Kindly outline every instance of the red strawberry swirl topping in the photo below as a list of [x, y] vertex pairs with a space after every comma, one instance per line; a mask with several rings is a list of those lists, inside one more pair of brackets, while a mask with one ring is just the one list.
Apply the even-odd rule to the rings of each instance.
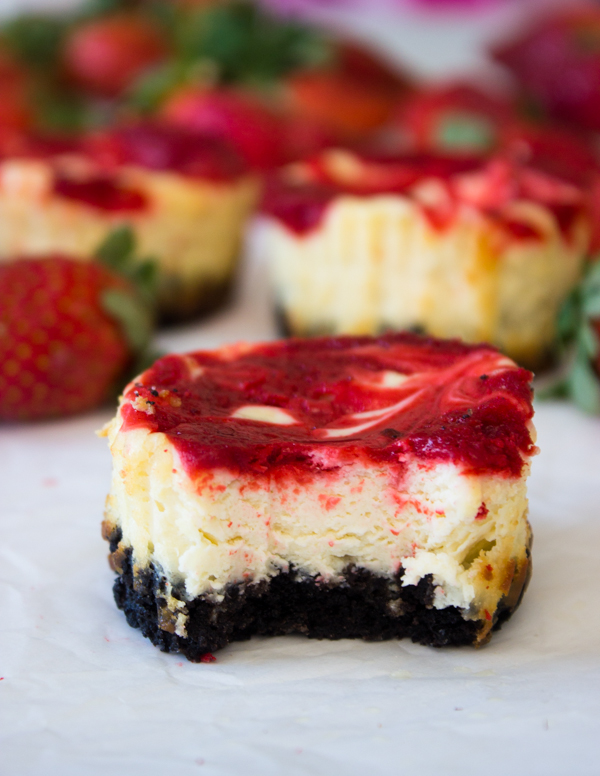
[[192, 474], [214, 466], [259, 473], [290, 468], [315, 472], [340, 465], [342, 461], [364, 459], [371, 463], [393, 463], [401, 466], [408, 455], [424, 461], [453, 461], [468, 471], [520, 475], [525, 458], [536, 452], [531, 434], [531, 374], [488, 346], [467, 346], [455, 341], [444, 342], [408, 334], [390, 334], [378, 338], [345, 337], [279, 342], [162, 358], [127, 390], [122, 411], [125, 429], [144, 427], [165, 433], [178, 449], [187, 470]]

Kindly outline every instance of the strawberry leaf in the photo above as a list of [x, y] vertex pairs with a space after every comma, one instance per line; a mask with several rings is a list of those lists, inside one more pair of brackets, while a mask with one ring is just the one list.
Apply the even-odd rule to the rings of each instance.
[[48, 15], [23, 15], [4, 24], [2, 28], [2, 40], [19, 60], [30, 67], [43, 70], [54, 69], [57, 63], [61, 46], [68, 27], [68, 22], [64, 18]]
[[104, 310], [121, 325], [131, 349], [136, 354], [144, 351], [149, 343], [153, 328], [153, 319], [145, 303], [130, 293], [116, 289], [109, 289], [102, 294], [101, 303]]
[[132, 356], [129, 367], [112, 388], [115, 399], [121, 392], [124, 385], [149, 367], [163, 354], [152, 346], [151, 342], [154, 326], [154, 316], [144, 300], [129, 292], [116, 289], [109, 289], [104, 292], [101, 298], [101, 304], [106, 313], [119, 324], [129, 345]]
[[118, 272], [122, 272], [128, 265], [133, 255], [135, 248], [135, 237], [133, 231], [129, 225], [123, 225], [116, 228], [110, 233], [96, 250], [95, 257], [99, 260], [106, 266]]
[[108, 234], [96, 251], [95, 258], [114, 272], [127, 279], [135, 288], [142, 302], [153, 311], [155, 307], [159, 280], [159, 274], [157, 262], [150, 257], [142, 258], [136, 258], [136, 237], [130, 225], [120, 225]]
[[559, 339], [562, 343], [569, 340], [576, 334], [580, 315], [579, 302], [579, 293], [575, 290], [567, 299], [560, 310], [557, 323], [557, 328]]
[[554, 399], [568, 399], [570, 396], [570, 391], [568, 381], [567, 379], [560, 379], [552, 382], [548, 385], [541, 388], [536, 388], [535, 393], [535, 397], [543, 401]]
[[596, 293], [598, 294], [588, 296], [583, 298], [582, 303], [582, 309], [585, 316], [590, 317], [600, 317], [600, 293]]
[[578, 349], [581, 353], [586, 355], [589, 359], [593, 359], [597, 356], [599, 348], [598, 341], [595, 332], [586, 320], [581, 326], [578, 333]]
[[600, 385], [598, 378], [591, 365], [589, 358], [583, 354], [579, 353], [574, 363], [568, 379], [568, 384], [569, 392], [575, 403], [586, 412], [592, 414], [596, 414], [600, 413]]
[[152, 259], [147, 259], [138, 262], [132, 268], [129, 274], [130, 278], [135, 285], [138, 291], [148, 304], [154, 305], [156, 300], [156, 294], [159, 280], [157, 263]]
[[130, 9], [135, 7], [135, 3], [130, 0], [88, 0], [81, 8], [77, 10], [77, 18], [83, 20]]
[[247, 0], [232, 0], [226, 3], [214, 3], [181, 14], [175, 32], [175, 48], [178, 59], [187, 64], [209, 60], [213, 63], [221, 81], [227, 83], [270, 83], [297, 68], [319, 64], [327, 58], [330, 48], [324, 36], [305, 26], [294, 21], [278, 19]]
[[169, 62], [158, 66], [143, 74], [136, 80], [128, 94], [128, 102], [132, 109], [144, 114], [151, 113], [157, 110], [160, 105], [165, 99], [176, 87], [190, 79], [190, 68], [178, 62]]
[[600, 262], [596, 261], [588, 266], [583, 280], [566, 301], [558, 317], [557, 326], [559, 340], [558, 345], [563, 358], [568, 356], [569, 364], [564, 375], [556, 382], [537, 394], [541, 399], [562, 396], [567, 396], [586, 412], [594, 414], [600, 414], [600, 379], [594, 368], [600, 352], [600, 344], [595, 323], [600, 317]]
[[445, 117], [437, 128], [436, 142], [445, 150], [454, 151], [469, 151], [478, 150], [487, 151], [491, 149], [496, 140], [494, 126], [490, 120], [457, 112]]

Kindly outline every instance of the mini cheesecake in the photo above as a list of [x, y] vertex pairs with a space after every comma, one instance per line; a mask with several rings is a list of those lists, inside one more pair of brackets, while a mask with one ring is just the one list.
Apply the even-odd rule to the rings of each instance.
[[117, 574], [114, 597], [130, 623], [164, 651], [181, 652], [193, 661], [233, 641], [253, 636], [297, 633], [316, 638], [410, 639], [426, 645], [482, 645], [519, 604], [530, 574], [530, 533], [526, 484], [531, 456], [535, 453], [529, 372], [488, 346], [473, 346], [406, 333], [356, 337], [298, 339], [164, 357], [126, 388], [116, 418], [104, 428], [115, 464], [102, 532], [111, 545], [110, 564]]
[[114, 129], [104, 134], [69, 143], [24, 139], [0, 157], [0, 261], [23, 255], [31, 256], [55, 253], [88, 259], [115, 225], [130, 223], [137, 239], [137, 255], [156, 259], [160, 273], [159, 306], [163, 319], [182, 319], [215, 308], [225, 297], [231, 281], [245, 225], [258, 197], [258, 183], [233, 151], [216, 140], [191, 132], [149, 123]]
[[536, 169], [520, 166], [502, 157], [485, 163], [479, 159], [420, 156], [366, 158], [346, 151], [328, 151], [314, 160], [285, 168], [271, 184], [265, 200], [264, 249], [269, 259], [276, 304], [287, 332], [302, 336], [324, 334], [376, 334], [386, 330], [415, 330], [442, 337], [459, 337], [468, 342], [489, 342], [526, 367], [536, 368], [549, 359], [556, 337], [555, 321], [561, 304], [580, 278], [591, 231], [582, 192], [579, 188]]

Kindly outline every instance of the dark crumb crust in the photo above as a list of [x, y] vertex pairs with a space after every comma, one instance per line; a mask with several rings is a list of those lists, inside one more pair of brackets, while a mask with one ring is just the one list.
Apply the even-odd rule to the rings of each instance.
[[233, 275], [224, 281], [218, 282], [204, 279], [196, 283], [189, 281], [185, 283], [179, 278], [164, 274], [160, 279], [158, 297], [159, 318], [162, 325], [174, 325], [209, 315], [227, 304], [231, 297], [233, 285]]
[[[274, 309], [274, 317], [278, 333], [284, 338], [293, 337], [331, 337], [340, 334], [335, 332], [333, 326], [329, 327], [316, 327], [305, 330], [295, 330], [283, 307], [277, 305]], [[404, 331], [415, 334], [424, 336], [428, 336], [426, 330], [421, 326], [416, 325], [404, 329]], [[375, 336], [387, 334], [394, 331], [393, 327], [387, 327], [382, 325], [378, 331], [374, 333]]]
[[[435, 647], [483, 644], [490, 636], [490, 624], [483, 621], [464, 619], [457, 607], [433, 608], [434, 584], [430, 574], [414, 586], [401, 587], [402, 571], [392, 581], [363, 569], [348, 568], [342, 584], [326, 584], [291, 571], [278, 574], [269, 581], [256, 584], [229, 585], [221, 603], [214, 603], [201, 596], [185, 603], [187, 638], [176, 635], [173, 618], [165, 602], [165, 579], [153, 567], [133, 573], [130, 549], [119, 549], [120, 533], [116, 530], [110, 538], [112, 554], [111, 564], [119, 574], [113, 589], [117, 606], [124, 611], [127, 621], [164, 652], [181, 653], [192, 661], [199, 661], [205, 653], [215, 651], [234, 641], [246, 640], [255, 635], [271, 636], [293, 634], [302, 634], [310, 638], [325, 639], [359, 638], [369, 641], [409, 638], [414, 642]], [[493, 629], [498, 629], [518, 606], [529, 580], [530, 560], [515, 575], [511, 588], [501, 601], [494, 618]]]
[[[277, 330], [281, 337], [306, 337], [333, 336], [333, 330], [321, 327], [315, 327], [308, 330], [296, 330], [284, 309], [279, 305], [274, 308], [274, 317]], [[546, 372], [555, 366], [557, 361], [556, 348], [550, 347], [539, 352], [534, 359], [519, 359], [519, 365], [536, 373]], [[406, 329], [410, 332], [427, 336], [425, 329], [420, 326], [413, 326]], [[388, 333], [394, 329], [382, 326], [378, 334]]]

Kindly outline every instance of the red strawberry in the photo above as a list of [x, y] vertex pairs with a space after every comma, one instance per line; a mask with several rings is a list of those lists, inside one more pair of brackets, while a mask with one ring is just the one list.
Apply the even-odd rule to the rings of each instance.
[[400, 103], [411, 89], [408, 78], [356, 43], [342, 43], [337, 46], [336, 61], [333, 66], [295, 72], [285, 82], [287, 100], [292, 113], [320, 125], [326, 130], [352, 140], [367, 138], [372, 131], [378, 129], [390, 119]]
[[486, 153], [497, 145], [500, 128], [514, 117], [514, 111], [509, 101], [483, 91], [467, 83], [457, 82], [425, 89], [417, 93], [399, 108], [398, 122], [408, 133], [411, 143], [421, 152], [435, 151], [455, 153]]
[[28, 90], [30, 85], [25, 70], [13, 60], [6, 50], [0, 48], [0, 93], [3, 97], [0, 101], [0, 129], [18, 131], [26, 129], [32, 124], [32, 112], [29, 102]]
[[255, 98], [236, 90], [224, 88], [208, 89], [196, 86], [185, 86], [175, 91], [167, 100], [161, 109], [161, 117], [168, 122], [187, 129], [191, 129], [230, 142], [252, 168], [264, 169], [273, 166], [281, 161], [281, 128], [279, 119]]
[[497, 59], [511, 70], [523, 91], [552, 116], [587, 129], [600, 131], [600, 9], [594, 5], [580, 7], [573, 1], [572, 6], [540, 20], [535, 21], [532, 27], [516, 39], [495, 49], [494, 53]]
[[578, 185], [587, 185], [598, 171], [598, 157], [592, 144], [586, 136], [564, 127], [550, 123], [538, 124], [518, 119], [501, 127], [500, 147], [512, 155], [557, 177], [561, 177]]
[[352, 139], [364, 138], [372, 131], [382, 126], [392, 115], [397, 103], [397, 97], [394, 92], [359, 80], [346, 73], [322, 69], [302, 72], [292, 76], [285, 82], [292, 111], [320, 124], [328, 130]]
[[291, 115], [282, 119], [281, 128], [282, 162], [287, 163], [302, 160], [315, 155], [329, 147], [339, 146], [343, 141], [333, 131], [325, 129], [322, 124], [300, 115]]
[[364, 83], [368, 83], [379, 88], [391, 90], [399, 94], [405, 94], [412, 88], [408, 73], [400, 72], [397, 66], [393, 66], [381, 59], [377, 55], [355, 41], [340, 41], [337, 45], [337, 57], [340, 70], [349, 76]]
[[127, 89], [146, 69], [164, 59], [166, 55], [166, 45], [160, 32], [150, 21], [141, 15], [130, 13], [116, 13], [110, 16], [90, 21], [75, 28], [66, 42], [64, 54], [64, 65], [69, 76], [85, 90], [108, 97], [117, 96]]
[[84, 261], [55, 255], [42, 258], [23, 258], [0, 265], [0, 421], [32, 420], [72, 414], [92, 408], [106, 400], [118, 379], [132, 360], [133, 352], [123, 327], [116, 316], [107, 311], [130, 299], [133, 306], [137, 303], [136, 292], [130, 283], [108, 268], [95, 261]]

